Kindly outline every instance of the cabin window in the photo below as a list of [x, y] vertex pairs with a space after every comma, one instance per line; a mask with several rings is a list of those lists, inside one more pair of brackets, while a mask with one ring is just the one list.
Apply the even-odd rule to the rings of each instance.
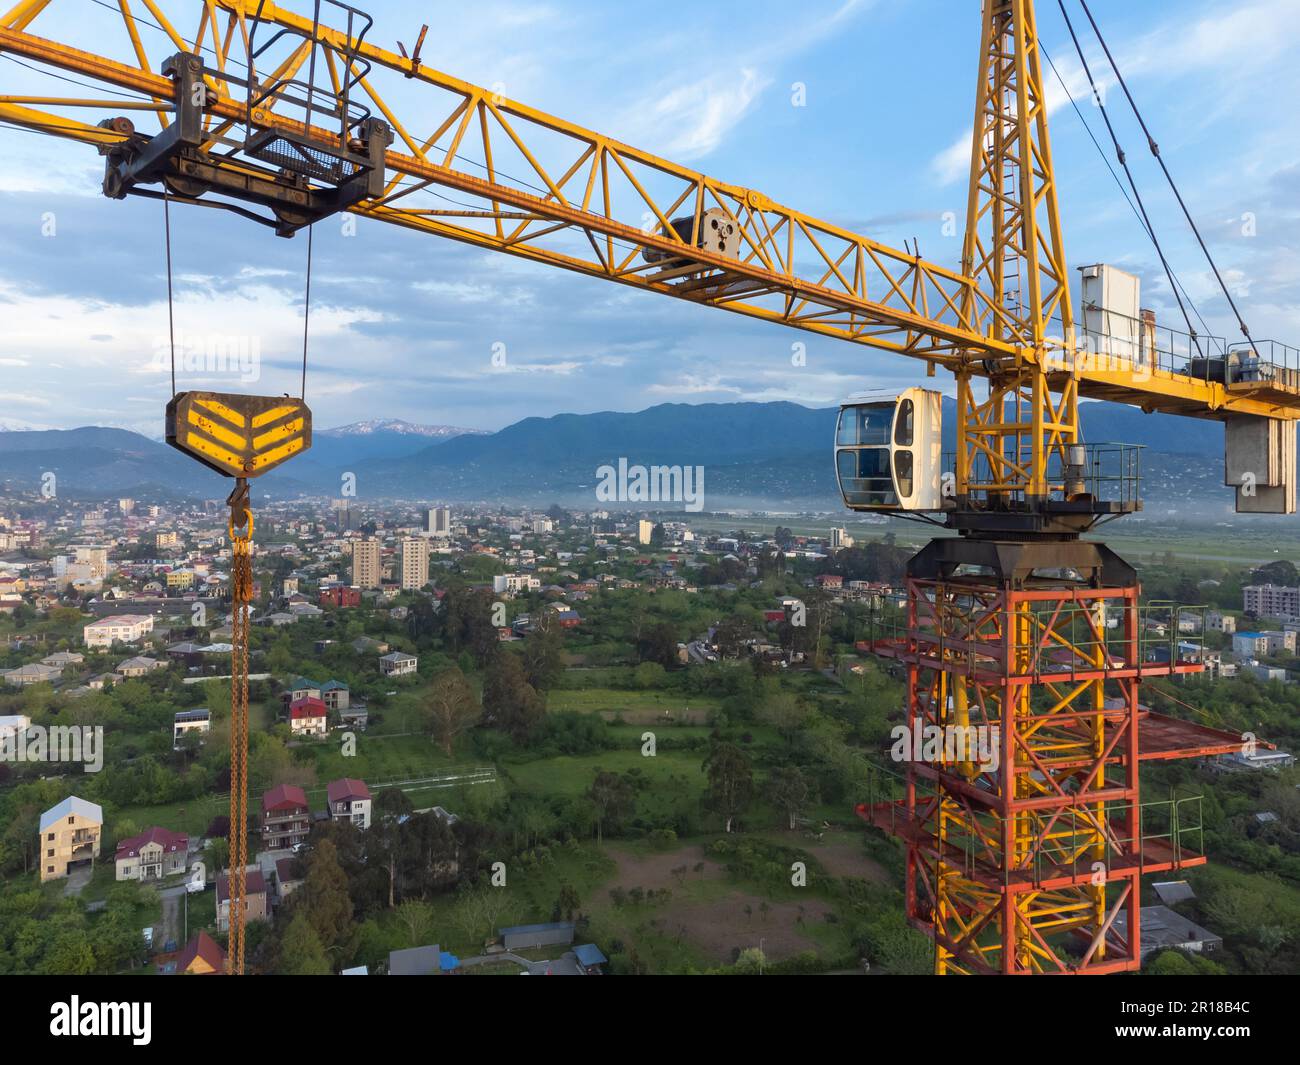
[[842, 446], [871, 445], [888, 445], [895, 406], [891, 403], [844, 407], [841, 411], [836, 443]]
[[905, 498], [910, 497], [913, 493], [913, 453], [909, 450], [899, 450], [894, 453], [894, 479], [899, 495]]
[[894, 439], [895, 446], [911, 447], [914, 442], [914, 404], [912, 400], [906, 399], [899, 404], [895, 422]]
[[842, 495], [846, 503], [851, 506], [878, 507], [898, 506], [898, 499], [894, 491], [889, 462], [888, 448], [869, 448], [860, 450], [841, 450], [837, 457], [837, 467]]

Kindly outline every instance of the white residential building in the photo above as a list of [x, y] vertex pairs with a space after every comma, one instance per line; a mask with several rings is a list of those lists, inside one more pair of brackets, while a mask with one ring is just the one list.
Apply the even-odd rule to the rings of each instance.
[[379, 666], [381, 673], [386, 676], [395, 676], [416, 673], [418, 668], [418, 657], [398, 652], [393, 652], [379, 658]]
[[173, 736], [173, 749], [178, 749], [184, 736], [192, 733], [197, 734], [201, 738], [209, 733], [211, 722], [210, 712], [206, 709], [192, 709], [174, 713]]
[[154, 618], [148, 615], [113, 615], [88, 624], [83, 627], [83, 640], [87, 647], [109, 647], [116, 642], [127, 643], [136, 643], [153, 630]]
[[513, 597], [521, 592], [538, 591], [541, 587], [541, 581], [538, 577], [527, 574], [501, 574], [493, 576], [493, 593]]

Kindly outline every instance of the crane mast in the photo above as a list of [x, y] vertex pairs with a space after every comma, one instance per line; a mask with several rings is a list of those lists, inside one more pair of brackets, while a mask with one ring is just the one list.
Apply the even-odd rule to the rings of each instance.
[[[901, 794], [859, 804], [858, 815], [907, 844], [907, 916], [934, 939], [937, 973], [1106, 973], [1140, 967], [1140, 876], [1205, 862], [1195, 846], [1195, 797], [1143, 803], [1138, 786], [1141, 761], [1237, 751], [1241, 737], [1146, 712], [1138, 698], [1141, 680], [1201, 670], [1177, 652], [1181, 611], [1162, 607], [1175, 635], [1165, 654], [1151, 654], [1136, 572], [1109, 549], [1082, 536], [1099, 523], [1139, 509], [1134, 453], [1084, 443], [1078, 422], [1081, 397], [1227, 423], [1231, 469], [1233, 441], [1294, 434], [1300, 411], [1300, 352], [1284, 347], [1275, 373], [1234, 376], [1225, 344], [1218, 365], [1186, 362], [1172, 344], [1132, 350], [1082, 345], [1072, 303], [1050, 140], [1038, 31], [1033, 0], [983, 0], [965, 236], [960, 266], [949, 268], [785, 206], [752, 187], [726, 183], [431, 68], [413, 51], [378, 46], [369, 16], [340, 0], [304, 0], [311, 17], [264, 0], [116, 0], [123, 41], [113, 56], [46, 36], [59, 0], [22, 0], [0, 17], [0, 52], [104, 88], [98, 97], [0, 95], [0, 122], [93, 145], [105, 158], [104, 193], [114, 199], [136, 194], [234, 210], [287, 237], [338, 211], [918, 360], [956, 378], [956, 457], [940, 520], [959, 535], [934, 540], [908, 563], [906, 622], [894, 637], [873, 639], [871, 649], [906, 669], [909, 726], [991, 730], [1000, 740], [996, 758], [979, 762], [968, 749], [907, 762]], [[1276, 469], [1267, 485], [1283, 494], [1261, 509], [1294, 510], [1294, 470]], [[1119, 456], [1118, 493], [1100, 490], [1106, 455]], [[168, 12], [193, 16], [188, 37]], [[142, 29], [167, 47], [151, 56]]]

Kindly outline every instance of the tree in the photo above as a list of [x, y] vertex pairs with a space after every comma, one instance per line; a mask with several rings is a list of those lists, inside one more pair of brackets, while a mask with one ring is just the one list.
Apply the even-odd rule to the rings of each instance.
[[752, 635], [752, 628], [739, 615], [733, 614], [723, 619], [715, 629], [714, 637], [720, 653], [723, 658], [730, 658], [739, 657], [744, 641]]
[[403, 902], [397, 909], [397, 918], [407, 932], [409, 945], [413, 947], [423, 945], [426, 941], [434, 923], [434, 914], [432, 906], [423, 900], [412, 899]]
[[215, 873], [227, 868], [229, 861], [229, 841], [226, 835], [211, 837], [205, 852], [208, 868]]
[[656, 662], [666, 668], [672, 668], [678, 664], [678, 639], [674, 627], [666, 622], [659, 622], [638, 640], [638, 653], [642, 661]]
[[595, 806], [597, 838], [598, 842], [603, 842], [603, 828], [607, 821], [617, 822], [631, 813], [634, 807], [635, 798], [631, 782], [613, 771], [600, 771], [588, 792], [588, 796]]
[[509, 901], [505, 891], [487, 886], [481, 886], [467, 891], [461, 896], [451, 914], [452, 921], [464, 934], [466, 940], [473, 942], [485, 939], [495, 931], [497, 920]]
[[811, 802], [812, 794], [808, 783], [800, 769], [792, 765], [774, 768], [766, 780], [766, 798], [774, 806], [783, 811], [787, 818], [789, 828], [793, 830], [796, 826], [796, 820], [801, 813]]
[[581, 904], [581, 900], [576, 890], [572, 885], [565, 883], [560, 886], [559, 893], [553, 911], [553, 920], [572, 920]]
[[332, 968], [328, 954], [309, 918], [301, 909], [297, 909], [281, 940], [278, 972], [283, 975], [330, 975]]
[[545, 702], [532, 685], [527, 682], [520, 656], [499, 648], [488, 665], [483, 692], [483, 708], [485, 724], [507, 734], [517, 742], [524, 743], [545, 715]]
[[731, 832], [735, 818], [747, 808], [753, 796], [753, 782], [752, 767], [749, 757], [735, 745], [724, 741], [715, 741], [702, 766], [708, 777], [708, 787], [705, 798], [707, 805], [723, 816], [725, 831]]
[[307, 859], [307, 872], [303, 885], [294, 894], [295, 911], [305, 913], [324, 950], [335, 957], [349, 957], [355, 936], [352, 901], [348, 889], [348, 878], [339, 861], [337, 848], [331, 840], [325, 839], [313, 847]]
[[438, 674], [431, 685], [425, 706], [426, 723], [429, 730], [446, 755], [451, 758], [456, 738], [476, 725], [482, 716], [482, 710], [462, 671], [454, 666]]
[[40, 810], [36, 804], [29, 803], [21, 806], [11, 814], [9, 823], [0, 839], [0, 868], [5, 868], [17, 861], [12, 856], [21, 855], [24, 873], [28, 872], [38, 831]]
[[384, 788], [375, 795], [374, 808], [376, 816], [368, 835], [374, 844], [374, 862], [387, 873], [388, 887], [387, 907], [392, 910], [396, 903], [397, 873], [402, 841], [401, 821], [413, 812], [413, 805], [407, 795], [398, 788]]
[[523, 654], [524, 670], [527, 682], [538, 691], [546, 691], [552, 688], [564, 671], [563, 656], [563, 638], [560, 625], [552, 613], [546, 612], [524, 641]]
[[770, 695], [762, 704], [759, 715], [762, 720], [772, 725], [787, 742], [793, 743], [796, 734], [809, 716], [809, 708], [797, 696], [789, 692], [779, 691]]
[[1250, 584], [1265, 584], [1269, 583], [1292, 587], [1300, 583], [1300, 573], [1294, 563], [1285, 559], [1280, 559], [1265, 564], [1254, 570], [1251, 575]]

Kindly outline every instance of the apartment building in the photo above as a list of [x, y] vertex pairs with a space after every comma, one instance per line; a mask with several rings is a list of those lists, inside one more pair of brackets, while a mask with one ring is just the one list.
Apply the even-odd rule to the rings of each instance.
[[648, 520], [639, 520], [638, 525], [638, 543], [642, 545], [647, 545], [651, 543], [655, 523]]
[[98, 856], [103, 823], [103, 812], [100, 806], [75, 796], [70, 796], [43, 813], [39, 823], [42, 882], [67, 876], [70, 867], [93, 861]]
[[1300, 587], [1292, 587], [1270, 584], [1243, 586], [1243, 610], [1256, 617], [1289, 619], [1300, 618]]
[[332, 820], [352, 824], [362, 830], [370, 828], [372, 803], [371, 794], [364, 781], [344, 778], [330, 783], [327, 787], [328, 814]]
[[116, 643], [137, 643], [154, 629], [154, 617], [147, 615], [114, 615], [89, 623], [83, 627], [83, 641], [87, 647], [109, 647]]
[[1297, 631], [1289, 628], [1284, 630], [1269, 630], [1263, 631], [1259, 634], [1268, 640], [1268, 654], [1279, 654], [1284, 652], [1295, 653], [1297, 646]]
[[403, 590], [419, 590], [429, 583], [429, 544], [427, 539], [416, 537], [402, 539], [400, 547], [401, 553], [400, 585]]
[[1240, 632], [1233, 635], [1232, 649], [1235, 654], [1248, 658], [1269, 654], [1269, 639], [1266, 634], [1259, 632]]
[[310, 827], [310, 815], [306, 795], [302, 788], [286, 784], [275, 787], [263, 794], [262, 805], [261, 839], [265, 847], [271, 850], [290, 848], [306, 840]]
[[191, 589], [194, 585], [196, 576], [195, 571], [188, 569], [171, 570], [166, 575], [166, 584], [169, 591], [183, 591]]
[[77, 564], [89, 566], [93, 577], [102, 578], [107, 575], [109, 567], [108, 562], [108, 547], [100, 545], [85, 545], [73, 547], [75, 560]]
[[382, 567], [379, 541], [373, 537], [353, 542], [352, 554], [353, 585], [361, 589], [382, 587]]
[[116, 881], [141, 881], [159, 880], [185, 871], [189, 842], [188, 835], [153, 826], [139, 835], [119, 841], [115, 855]]
[[511, 598], [523, 592], [539, 591], [541, 587], [541, 578], [527, 574], [498, 574], [493, 577], [493, 594], [504, 595]]
[[429, 535], [438, 538], [450, 538], [450, 509], [446, 507], [436, 507], [428, 510], [426, 520], [426, 530]]

